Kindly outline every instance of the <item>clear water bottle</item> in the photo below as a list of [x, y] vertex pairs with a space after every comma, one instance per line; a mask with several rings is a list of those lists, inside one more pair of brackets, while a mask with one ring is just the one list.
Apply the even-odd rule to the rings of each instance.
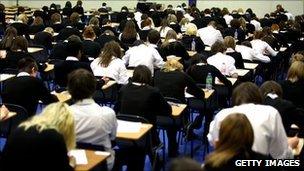
[[191, 44], [191, 51], [195, 51], [196, 49], [196, 44], [194, 39], [193, 37]]
[[211, 90], [212, 89], [212, 85], [213, 79], [211, 73], [208, 73], [207, 77], [206, 78], [206, 88], [207, 90]]
[[226, 65], [223, 61], [221, 68], [220, 67], [220, 72], [224, 75], [226, 75]]
[[238, 34], [237, 30], [235, 30], [234, 35], [234, 39], [238, 40], [236, 39], [238, 39]]

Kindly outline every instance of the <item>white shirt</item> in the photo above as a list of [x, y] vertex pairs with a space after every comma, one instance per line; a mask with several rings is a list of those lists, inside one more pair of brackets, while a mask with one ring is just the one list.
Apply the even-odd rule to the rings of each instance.
[[267, 43], [266, 42], [259, 39], [255, 39], [251, 41], [252, 49], [258, 53], [261, 54], [269, 56], [273, 56], [273, 57], [277, 55], [278, 52], [277, 52]]
[[79, 61], [79, 59], [75, 57], [71, 56], [69, 56], [65, 59], [71, 61]]
[[105, 76], [113, 79], [119, 84], [127, 84], [129, 78], [127, 74], [127, 70], [125, 66], [124, 61], [118, 58], [114, 57], [113, 56], [112, 60], [107, 67], [105, 67], [101, 66], [100, 62], [100, 58], [98, 58], [94, 59], [90, 66], [95, 76]]
[[213, 27], [214, 26], [208, 26], [203, 28], [202, 28], [198, 30], [198, 36], [201, 38], [205, 45], [207, 45], [211, 47], [216, 41], [222, 41], [223, 43], [223, 38], [221, 32]]
[[230, 76], [235, 73], [236, 73], [235, 61], [233, 57], [224, 54], [219, 52], [219, 53], [216, 54], [212, 56], [207, 59], [207, 63], [214, 66], [215, 67], [224, 75], [226, 75]]
[[130, 48], [122, 58], [127, 66], [131, 67], [135, 67], [139, 65], [144, 65], [148, 67], [153, 75], [154, 71], [154, 67], [157, 68], [162, 68], [162, 67], [164, 64], [164, 62], [162, 58], [156, 49], [150, 46], [145, 44], [141, 44], [141, 45]]
[[215, 117], [213, 121], [211, 122], [209, 131], [208, 138], [211, 143], [218, 141], [220, 125], [224, 118], [229, 115], [235, 113], [242, 113], [246, 115], [252, 126], [254, 133], [254, 141], [253, 145], [252, 150], [259, 152], [266, 155], [271, 155], [275, 159], [280, 159], [293, 158], [292, 150], [289, 147], [287, 140], [287, 138], [282, 122], [279, 112], [271, 106], [250, 104], [242, 104], [244, 105], [237, 106], [230, 108], [221, 110]]
[[228, 26], [229, 28], [231, 26], [230, 23], [233, 19], [233, 17], [231, 15], [227, 14], [222, 17], [225, 19], [226, 23]]
[[160, 36], [161, 38], [165, 38], [167, 34], [167, 32], [170, 30], [174, 30], [170, 27], [166, 26], [165, 28], [160, 31], [161, 27], [158, 27], [157, 30], [158, 31], [160, 32]]
[[255, 29], [255, 31], [261, 30], [262, 28], [260, 22], [259, 22], [256, 20], [252, 20], [251, 19], [250, 24], [254, 25]]
[[97, 145], [103, 145], [106, 151], [110, 152], [111, 156], [107, 160], [109, 171], [113, 166], [115, 153], [111, 145], [111, 140], [114, 140], [116, 136], [117, 126], [117, 122], [115, 112], [111, 108], [107, 107], [102, 107], [95, 103], [93, 99], [85, 99], [70, 106], [74, 114], [76, 134], [76, 141], [78, 142], [91, 143]]
[[260, 54], [252, 49], [252, 48], [242, 45], [236, 45], [235, 50], [240, 53], [241, 53], [243, 60], [248, 60], [252, 61], [255, 60], [260, 61], [264, 63], [269, 63], [271, 61], [269, 57], [262, 54]]
[[26, 72], [21, 72], [19, 73], [18, 73], [16, 77], [25, 76], [30, 76], [30, 74]]

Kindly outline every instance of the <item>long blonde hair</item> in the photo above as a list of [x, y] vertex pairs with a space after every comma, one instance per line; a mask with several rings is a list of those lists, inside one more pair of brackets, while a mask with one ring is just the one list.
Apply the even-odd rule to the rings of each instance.
[[291, 82], [295, 82], [299, 80], [304, 80], [304, 62], [300, 61], [296, 61], [292, 63], [288, 71], [287, 75], [287, 79], [291, 81]]
[[19, 127], [23, 127], [26, 130], [33, 126], [36, 126], [39, 132], [49, 129], [54, 129], [58, 131], [63, 137], [65, 141], [68, 150], [74, 149], [76, 145], [75, 134], [75, 127], [74, 118], [72, 113], [67, 104], [60, 102], [56, 102], [58, 103], [53, 103], [49, 105], [44, 109], [40, 115], [37, 115], [26, 121], [22, 123]]
[[173, 30], [169, 30], [166, 35], [165, 40], [162, 45], [161, 47], [165, 47], [170, 44], [169, 40], [171, 39], [175, 39], [176, 41], [177, 37], [177, 33]]
[[215, 147], [215, 151], [208, 155], [205, 162], [205, 166], [208, 166], [212, 168], [219, 168], [225, 164], [239, 153], [243, 153], [248, 154], [252, 147], [254, 139], [254, 134], [253, 129], [247, 117], [244, 114], [237, 113], [231, 114], [224, 119], [221, 123], [219, 134], [219, 139]]

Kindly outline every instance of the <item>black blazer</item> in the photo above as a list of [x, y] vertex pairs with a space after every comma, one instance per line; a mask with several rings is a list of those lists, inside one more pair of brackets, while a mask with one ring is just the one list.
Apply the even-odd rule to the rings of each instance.
[[161, 48], [161, 55], [166, 61], [166, 57], [170, 55], [174, 55], [178, 57], [181, 57], [182, 59], [181, 63], [184, 65], [186, 60], [188, 60], [190, 58], [188, 53], [185, 47], [182, 42], [178, 41], [174, 41], [176, 42], [172, 42], [166, 45], [162, 45]]
[[237, 52], [227, 52], [226, 55], [228, 55], [234, 58], [235, 62], [235, 67], [238, 69], [242, 69], [244, 68], [244, 64], [243, 59], [241, 53]]
[[61, 87], [67, 87], [67, 84], [68, 74], [75, 70], [80, 69], [80, 68], [85, 69], [91, 72], [93, 71], [91, 69], [89, 63], [77, 61], [66, 60], [55, 64], [54, 69], [55, 79], [54, 79], [56, 84], [57, 84]]
[[208, 22], [206, 21], [201, 18], [198, 18], [193, 20], [192, 19], [191, 23], [195, 24], [199, 30], [200, 29], [205, 27], [209, 24], [205, 22]]
[[199, 53], [201, 53], [203, 50], [204, 52], [205, 46], [203, 42], [200, 37], [185, 35], [184, 35], [182, 39], [182, 42], [186, 49], [190, 51], [192, 46], [192, 42], [194, 39], [195, 43], [195, 50]]
[[50, 59], [54, 59], [65, 60], [68, 54], [67, 55], [66, 47], [66, 43], [64, 42], [59, 42], [55, 45], [54, 45], [53, 49], [52, 49], [49, 57]]
[[8, 68], [13, 68], [17, 69], [17, 67], [18, 61], [24, 58], [29, 57], [34, 59], [33, 56], [26, 52], [18, 51], [17, 52], [13, 51], [8, 51], [7, 54], [6, 58], [4, 59], [5, 63], [5, 67]]
[[54, 32], [58, 33], [64, 28], [65, 28], [64, 24], [60, 23], [56, 24], [52, 24], [51, 27], [53, 28]]
[[230, 27], [225, 29], [224, 28], [223, 37], [230, 36], [235, 37], [235, 32], [237, 32], [237, 35], [238, 43], [240, 43], [244, 41], [245, 41], [246, 36], [245, 31], [240, 28], [236, 29]]
[[176, 24], [170, 24], [169, 27], [173, 29], [177, 34], [180, 33], [182, 33], [181, 28], [179, 24], [175, 23]]
[[18, 36], [22, 36], [24, 35], [28, 41], [29, 39], [30, 41], [29, 32], [29, 26], [27, 24], [16, 22], [17, 23], [12, 23], [10, 26], [14, 27], [15, 29], [16, 27], [17, 33]]
[[54, 129], [49, 129], [41, 131], [40, 132], [36, 126], [32, 126], [25, 131], [24, 128], [17, 128], [12, 134], [7, 141], [3, 151], [3, 155], [0, 161], [0, 171], [19, 170], [33, 170], [31, 171], [46, 170], [50, 171], [53, 170], [70, 171], [74, 170], [69, 164], [69, 158], [67, 154], [67, 150], [65, 142], [63, 136]]
[[124, 45], [117, 37], [109, 35], [102, 34], [102, 35], [98, 37], [95, 41], [99, 43], [101, 48], [102, 49], [106, 43], [111, 42], [109, 41], [114, 41], [120, 44], [121, 48], [122, 48], [126, 51], [128, 49], [127, 46]]
[[285, 82], [284, 80], [281, 84], [283, 91], [283, 99], [289, 100], [290, 101], [295, 105], [300, 108], [304, 109], [304, 103], [303, 99], [304, 95], [304, 88], [303, 90], [304, 84], [304, 80], [300, 80], [296, 82], [292, 83], [291, 81], [287, 80]]
[[204, 98], [204, 91], [197, 87], [195, 81], [189, 76], [183, 72], [177, 71], [166, 72], [160, 71], [156, 71], [154, 77], [154, 86], [158, 88], [165, 97], [170, 97], [178, 99], [183, 102], [185, 103], [186, 102], [185, 95], [185, 89], [187, 86], [187, 91], [192, 94], [197, 98], [203, 100]]
[[71, 28], [67, 27], [63, 29], [59, 32], [59, 33], [57, 37], [57, 40], [61, 40], [62, 41], [66, 40], [69, 36], [73, 35], [80, 36], [78, 37], [82, 38], [82, 36], [78, 29], [76, 28]]
[[33, 41], [35, 45], [41, 45], [50, 50], [51, 49], [53, 48], [52, 42], [53, 40], [53, 38], [51, 34], [47, 32], [41, 31], [43, 32], [40, 32], [36, 33]]
[[20, 77], [15, 77], [8, 80], [4, 82], [2, 95], [1, 95], [4, 103], [9, 103], [16, 104], [22, 106], [26, 109], [27, 109], [29, 115], [32, 116], [36, 113], [37, 106], [40, 99], [44, 104], [48, 104], [57, 101], [57, 98], [53, 95], [50, 94], [48, 90], [45, 86], [43, 82], [37, 78], [29, 76], [18, 76]]
[[150, 30], [140, 30], [138, 33], [140, 37], [140, 41], [141, 40], [145, 42], [147, 41], [148, 33], [153, 29], [148, 29]]
[[92, 41], [88, 40], [84, 40], [83, 43], [83, 54], [88, 57], [92, 57], [94, 58], [98, 57], [101, 51], [101, 47], [99, 43]]
[[44, 30], [45, 26], [43, 25], [31, 25], [33, 26], [29, 26], [29, 34], [35, 34]]

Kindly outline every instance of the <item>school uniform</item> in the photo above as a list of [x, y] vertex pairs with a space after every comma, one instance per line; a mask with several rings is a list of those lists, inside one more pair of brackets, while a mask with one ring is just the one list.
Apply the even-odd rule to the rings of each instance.
[[57, 40], [61, 40], [62, 41], [66, 40], [69, 36], [74, 35], [79, 36], [80, 38], [82, 37], [81, 34], [77, 28], [74, 28], [70, 26], [66, 26], [68, 27], [62, 29], [59, 33], [57, 37]]
[[227, 48], [226, 55], [228, 55], [234, 58], [235, 62], [235, 67], [238, 69], [244, 69], [244, 64], [243, 59], [241, 53], [237, 52], [231, 48]]
[[304, 95], [304, 91], [303, 86], [304, 86], [304, 82], [303, 80], [295, 81], [297, 82], [292, 82], [288, 80], [286, 80], [281, 83], [281, 84], [283, 91], [283, 99], [289, 100], [290, 101], [295, 105], [300, 108], [304, 109], [304, 103], [303, 99]]
[[274, 57], [279, 53], [277, 52], [267, 43], [259, 39], [255, 39], [251, 41], [252, 49], [259, 53], [260, 54], [266, 55], [272, 57], [270, 56]]
[[100, 44], [96, 42], [95, 42], [92, 40], [86, 40], [86, 39], [82, 42], [83, 44], [83, 55], [88, 56], [86, 57], [91, 57], [96, 58], [100, 55], [101, 49]]
[[41, 45], [50, 50], [51, 49], [53, 48], [52, 41], [53, 43], [53, 37], [50, 33], [42, 31], [43, 32], [39, 32], [35, 34], [34, 39], [33, 41], [35, 45]]
[[211, 65], [215, 66], [218, 70], [220, 70], [223, 75], [231, 76], [232, 75], [235, 73], [236, 73], [235, 61], [232, 57], [219, 52], [214, 55], [208, 58], [207, 61], [208, 64]]
[[262, 63], [267, 63], [271, 62], [270, 58], [269, 57], [259, 53], [251, 48], [243, 45], [236, 45], [235, 50], [236, 51], [240, 53], [241, 53], [243, 60], [255, 61], [264, 62]]
[[222, 41], [223, 43], [223, 37], [220, 31], [216, 29], [212, 26], [208, 26], [203, 28], [202, 28], [198, 30], [198, 36], [201, 38], [205, 45], [207, 45], [211, 47], [216, 41]]
[[195, 44], [195, 51], [199, 53], [203, 52], [205, 48], [205, 46], [203, 42], [200, 38], [201, 37], [185, 35], [183, 36], [181, 41], [187, 50], [190, 51], [192, 50], [192, 43], [194, 40]]

